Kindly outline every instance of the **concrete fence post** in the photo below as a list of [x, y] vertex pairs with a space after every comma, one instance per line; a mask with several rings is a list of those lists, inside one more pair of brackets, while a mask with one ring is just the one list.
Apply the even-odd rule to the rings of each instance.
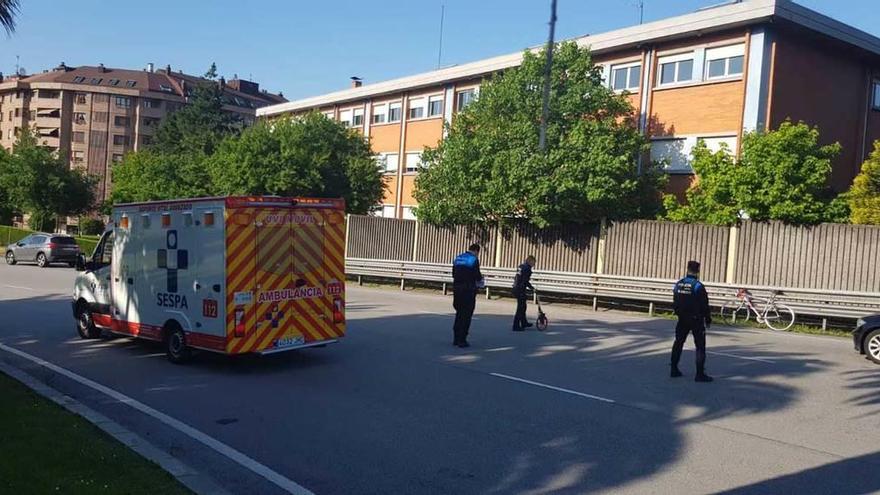
[[348, 258], [350, 228], [351, 220], [351, 214], [346, 214], [345, 237], [344, 258]]
[[606, 218], [603, 217], [600, 221], [599, 235], [597, 248], [596, 267], [596, 274], [603, 274], [605, 261], [606, 249], [607, 225]]
[[418, 242], [420, 226], [421, 222], [416, 220], [414, 231], [414, 236], [412, 254], [412, 261], [417, 261]]
[[725, 278], [725, 282], [732, 285], [735, 281], [736, 258], [739, 226], [730, 226], [729, 234], [726, 271]]
[[503, 238], [501, 225], [499, 224], [495, 226], [495, 256], [494, 265], [496, 268], [501, 267], [502, 247]]

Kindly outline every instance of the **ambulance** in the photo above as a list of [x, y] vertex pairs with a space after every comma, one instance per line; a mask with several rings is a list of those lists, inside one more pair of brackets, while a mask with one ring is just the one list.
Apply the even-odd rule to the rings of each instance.
[[337, 342], [345, 333], [345, 288], [344, 265], [345, 227], [344, 201], [335, 199], [260, 197], [221, 197], [125, 204], [114, 207], [110, 223], [89, 259], [79, 258], [72, 305], [79, 336], [85, 339], [100, 337], [104, 331], [163, 342], [170, 362], [183, 363], [190, 358], [193, 348], [231, 355], [252, 353], [267, 354]]

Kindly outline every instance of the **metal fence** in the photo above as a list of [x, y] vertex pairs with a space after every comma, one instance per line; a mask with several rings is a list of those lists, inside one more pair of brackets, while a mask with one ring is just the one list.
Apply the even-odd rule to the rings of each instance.
[[482, 265], [488, 268], [514, 268], [530, 253], [538, 256], [538, 272], [550, 271], [663, 280], [676, 279], [682, 275], [687, 261], [693, 258], [702, 262], [704, 281], [734, 286], [773, 287], [880, 294], [880, 227], [844, 225], [821, 225], [813, 227], [796, 227], [774, 222], [763, 223], [749, 222], [735, 228], [651, 221], [562, 227], [542, 230], [526, 225], [507, 227], [460, 227], [445, 229], [405, 220], [351, 216], [349, 223], [348, 258], [447, 264], [472, 242], [480, 242], [483, 247], [481, 255]]

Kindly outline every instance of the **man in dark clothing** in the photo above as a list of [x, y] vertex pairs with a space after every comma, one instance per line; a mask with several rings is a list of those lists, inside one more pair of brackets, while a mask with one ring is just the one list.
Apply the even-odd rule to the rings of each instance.
[[453, 305], [456, 312], [454, 327], [454, 336], [453, 345], [461, 348], [470, 347], [467, 339], [472, 318], [475, 308], [477, 291], [484, 283], [480, 268], [478, 256], [480, 251], [480, 245], [474, 244], [469, 247], [468, 251], [457, 256], [453, 264]]
[[524, 331], [524, 329], [534, 326], [528, 322], [526, 316], [528, 290], [534, 291], [534, 288], [530, 282], [532, 271], [536, 261], [535, 256], [529, 255], [523, 264], [519, 266], [517, 274], [514, 281], [513, 290], [513, 294], [517, 300], [517, 307], [512, 330], [515, 331]]
[[711, 326], [711, 315], [707, 291], [704, 286], [699, 280], [700, 264], [695, 261], [689, 261], [687, 265], [687, 273], [686, 277], [677, 282], [674, 288], [673, 308], [678, 318], [676, 329], [676, 335], [672, 351], [671, 364], [671, 377], [678, 377], [683, 376], [678, 366], [684, 343], [689, 333], [693, 333], [693, 337], [696, 348], [696, 371], [695, 382], [711, 382], [713, 379], [705, 373], [706, 347], [705, 335], [707, 327]]

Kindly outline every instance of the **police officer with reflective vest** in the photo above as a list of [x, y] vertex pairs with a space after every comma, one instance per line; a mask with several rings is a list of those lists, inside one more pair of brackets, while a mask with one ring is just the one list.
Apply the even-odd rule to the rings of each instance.
[[676, 335], [672, 351], [671, 362], [671, 378], [683, 376], [678, 366], [684, 343], [689, 333], [692, 333], [696, 349], [696, 371], [695, 382], [710, 382], [714, 380], [705, 373], [706, 347], [705, 333], [707, 327], [711, 326], [711, 315], [707, 291], [705, 287], [699, 280], [700, 264], [695, 261], [689, 261], [687, 265], [687, 275], [676, 283], [674, 290], [673, 308], [678, 318], [676, 329]]
[[534, 291], [534, 288], [530, 282], [532, 272], [536, 259], [533, 255], [529, 255], [524, 262], [519, 266], [517, 274], [515, 278], [512, 292], [517, 300], [517, 307], [512, 330], [515, 331], [523, 331], [533, 325], [528, 322], [526, 317], [528, 290]]
[[484, 283], [478, 257], [481, 247], [477, 244], [472, 244], [467, 251], [457, 256], [453, 264], [453, 305], [456, 312], [455, 320], [453, 329], [454, 333], [453, 345], [462, 348], [470, 347], [467, 339], [472, 318], [475, 308], [477, 291]]

